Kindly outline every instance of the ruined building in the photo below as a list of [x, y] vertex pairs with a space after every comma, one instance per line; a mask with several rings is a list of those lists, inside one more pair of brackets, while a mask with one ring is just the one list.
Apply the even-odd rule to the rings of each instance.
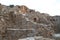
[[31, 37], [38, 36], [42, 36], [46, 38], [54, 38], [52, 36], [55, 32], [54, 28], [54, 24], [53, 24], [55, 20], [53, 19], [54, 18], [49, 15], [44, 13], [41, 13], [37, 11], [30, 9], [27, 7], [23, 5], [22, 6], [16, 5], [17, 6], [12, 5], [8, 6], [2, 5], [0, 3], [0, 40], [17, 40], [21, 38]]

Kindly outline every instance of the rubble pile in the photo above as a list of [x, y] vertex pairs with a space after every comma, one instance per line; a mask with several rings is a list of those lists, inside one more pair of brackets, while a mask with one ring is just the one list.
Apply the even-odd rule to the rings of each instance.
[[[17, 6], [12, 5], [8, 6], [3, 5], [0, 5], [0, 35], [1, 37], [0, 36], [1, 40], [17, 40], [21, 38], [31, 37], [36, 36], [42, 36], [48, 38], [52, 38], [52, 35], [55, 33], [54, 28], [53, 21], [55, 21], [51, 19], [53, 19], [50, 15], [43, 13], [41, 13], [37, 11], [30, 9], [23, 5], [22, 6], [16, 5]], [[4, 7], [1, 8], [1, 6], [2, 6]]]

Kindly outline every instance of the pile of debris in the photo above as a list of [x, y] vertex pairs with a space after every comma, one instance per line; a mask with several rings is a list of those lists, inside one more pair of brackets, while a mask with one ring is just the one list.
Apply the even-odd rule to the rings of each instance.
[[31, 37], [36, 36], [41, 36], [49, 38], [52, 38], [52, 35], [55, 33], [54, 28], [53, 22], [54, 24], [53, 20], [54, 21], [52, 17], [50, 15], [43, 13], [41, 13], [37, 11], [30, 9], [23, 5], [22, 6], [16, 5], [17, 6], [12, 5], [8, 6], [2, 5], [0, 5], [0, 33], [1, 37], [0, 38], [2, 37], [3, 40], [17, 40], [21, 38]]

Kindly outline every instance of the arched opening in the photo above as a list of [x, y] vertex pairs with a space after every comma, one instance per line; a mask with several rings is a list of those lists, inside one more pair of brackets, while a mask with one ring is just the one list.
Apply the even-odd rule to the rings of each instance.
[[34, 22], [38, 21], [37, 20], [37, 18], [34, 18]]

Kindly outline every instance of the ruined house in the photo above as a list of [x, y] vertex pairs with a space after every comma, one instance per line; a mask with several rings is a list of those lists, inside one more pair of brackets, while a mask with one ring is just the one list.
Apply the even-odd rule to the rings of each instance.
[[[42, 36], [48, 38], [52, 38], [52, 35], [55, 33], [52, 21], [48, 18], [53, 18], [51, 17], [47, 14], [41, 13], [37, 11], [30, 9], [27, 7], [23, 5], [21, 6], [16, 5], [18, 6], [9, 5], [11, 6], [3, 6], [3, 8], [1, 9], [0, 16], [0, 40], [17, 40], [21, 38], [31, 37], [36, 36]], [[1, 8], [1, 4], [0, 7]]]

